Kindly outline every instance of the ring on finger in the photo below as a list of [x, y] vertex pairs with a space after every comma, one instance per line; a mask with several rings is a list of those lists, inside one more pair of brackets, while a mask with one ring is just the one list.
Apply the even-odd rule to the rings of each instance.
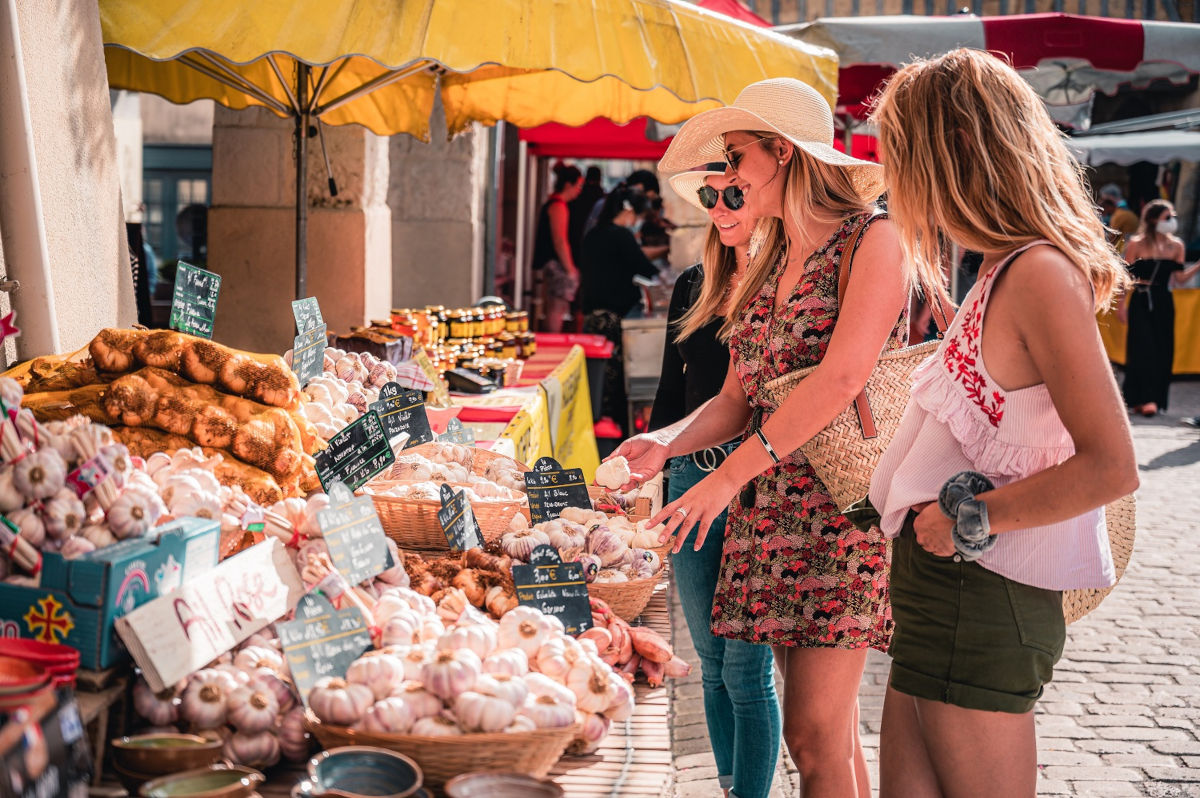
[[679, 507], [673, 512], [679, 515], [683, 518], [686, 518], [688, 514], [687, 508], [683, 507]]

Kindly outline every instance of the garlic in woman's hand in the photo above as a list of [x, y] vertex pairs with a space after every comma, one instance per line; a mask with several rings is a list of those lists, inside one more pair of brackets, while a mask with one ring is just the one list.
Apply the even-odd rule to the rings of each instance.
[[632, 476], [628, 462], [625, 457], [619, 456], [600, 464], [595, 473], [595, 483], [610, 490], [617, 490], [629, 482]]

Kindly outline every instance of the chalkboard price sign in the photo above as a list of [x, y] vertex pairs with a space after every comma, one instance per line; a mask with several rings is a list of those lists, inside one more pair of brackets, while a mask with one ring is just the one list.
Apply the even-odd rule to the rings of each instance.
[[389, 382], [380, 389], [380, 400], [370, 405], [370, 409], [376, 412], [382, 421], [388, 437], [392, 438], [402, 433], [408, 433], [410, 437], [404, 448], [432, 442], [434, 437], [425, 409], [424, 395], [421, 391], [403, 389], [397, 383]]
[[323, 488], [328, 492], [334, 482], [341, 482], [351, 491], [356, 490], [380, 472], [394, 464], [395, 457], [378, 415], [371, 409], [364, 415], [329, 439], [327, 447], [315, 454], [315, 467]]
[[295, 684], [306, 706], [310, 691], [320, 679], [328, 676], [344, 677], [350, 664], [373, 646], [363, 613], [355, 607], [336, 611], [326, 597], [316, 590], [301, 597], [295, 611], [295, 620], [275, 624]]
[[304, 331], [295, 337], [292, 353], [292, 369], [303, 388], [309, 381], [323, 372], [324, 356], [327, 339], [327, 326], [323, 323]]
[[386, 536], [370, 497], [357, 498], [344, 484], [334, 483], [329, 488], [330, 507], [317, 512], [317, 519], [335, 569], [352, 585], [365, 581], [384, 571], [388, 565], [389, 553]]
[[528, 564], [513, 564], [512, 572], [519, 604], [534, 607], [546, 614], [555, 616], [562, 622], [568, 634], [579, 634], [591, 627], [591, 613], [587, 587], [582, 565], [578, 562], [563, 563], [558, 552], [553, 546], [543, 544], [534, 548]]
[[169, 324], [170, 328], [189, 334], [211, 339], [217, 301], [221, 280], [220, 275], [180, 261], [177, 266]]
[[293, 300], [291, 304], [296, 324], [297, 331], [302, 334], [324, 324], [318, 301], [314, 296], [299, 300]]
[[483, 543], [480, 528], [469, 503], [462, 490], [455, 491], [448, 485], [442, 484], [440, 488], [442, 509], [437, 512], [438, 520], [445, 534], [449, 546], [452, 551], [459, 552], [469, 549], [482, 547]]
[[448, 421], [446, 431], [437, 436], [438, 442], [443, 442], [473, 446], [476, 441], [474, 429], [465, 426], [456, 418], [452, 418]]
[[524, 474], [532, 523], [539, 523], [556, 519], [566, 507], [593, 508], [582, 469], [564, 469], [553, 458], [543, 457], [535, 463], [532, 470]]

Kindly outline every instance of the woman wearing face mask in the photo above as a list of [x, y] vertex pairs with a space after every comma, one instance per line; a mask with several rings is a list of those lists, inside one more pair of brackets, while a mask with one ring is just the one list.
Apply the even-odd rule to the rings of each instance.
[[[711, 523], [729, 506], [721, 569], [712, 612], [712, 629], [720, 637], [776, 645], [784, 676], [783, 719], [785, 740], [802, 777], [806, 798], [871, 795], [857, 731], [857, 693], [868, 647], [886, 650], [891, 630], [886, 577], [887, 548], [878, 530], [863, 534], [839, 510], [799, 448], [849, 405], [865, 384], [882, 349], [906, 343], [908, 297], [897, 237], [874, 203], [883, 188], [882, 167], [846, 156], [833, 148], [833, 121], [829, 105], [814, 89], [795, 79], [771, 79], [747, 86], [731, 106], [698, 114], [678, 132], [659, 168], [674, 173], [690, 164], [725, 157], [729, 174], [745, 195], [747, 211], [753, 217], [782, 219], [783, 235], [756, 234], [746, 275], [733, 299], [725, 331], [730, 335], [731, 365], [721, 392], [689, 417], [664, 429], [626, 441], [618, 451], [630, 460], [635, 481], [656, 473], [669, 457], [689, 454], [743, 434], [745, 442], [714, 471], [656, 516], [680, 546], [696, 526], [695, 549], [704, 547]], [[770, 380], [808, 366], [817, 366], [776, 408], [764, 388]], [[839, 283], [845, 283], [844, 301], [839, 301]]]
[[[715, 521], [699, 551], [685, 545], [672, 556], [674, 577], [691, 638], [701, 661], [703, 696], [707, 725], [721, 786], [741, 798], [766, 798], [770, 791], [781, 739], [781, 726], [770, 647], [714, 636], [710, 629], [714, 594], [719, 574], [726, 517], [723, 513]], [[728, 339], [720, 334], [729, 316], [731, 300], [745, 272], [754, 220], [746, 212], [744, 193], [723, 174], [724, 163], [671, 177], [671, 186], [684, 200], [707, 211], [712, 223], [707, 232], [702, 262], [684, 271], [677, 280], [670, 305], [662, 370], [649, 427], [655, 431], [679, 421], [719, 393], [729, 364]], [[718, 467], [738, 445], [733, 441], [670, 460], [668, 497], [673, 502]]]
[[1165, 200], [1153, 200], [1144, 207], [1139, 232], [1130, 238], [1123, 253], [1134, 282], [1132, 290], [1122, 297], [1119, 315], [1128, 325], [1123, 393], [1126, 406], [1148, 418], [1166, 410], [1171, 379], [1174, 349], [1175, 315], [1171, 289], [1187, 283], [1200, 267], [1200, 262], [1184, 271], [1185, 244], [1176, 236], [1177, 218], [1173, 205]]

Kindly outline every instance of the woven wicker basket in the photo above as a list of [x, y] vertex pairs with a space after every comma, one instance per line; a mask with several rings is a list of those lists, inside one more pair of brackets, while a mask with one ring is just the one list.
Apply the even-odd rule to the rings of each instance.
[[[1132, 494], [1107, 505], [1105, 509], [1107, 530], [1117, 581], [1123, 576], [1133, 550], [1136, 527], [1136, 503]], [[1063, 592], [1063, 607], [1065, 620], [1068, 624], [1077, 621], [1097, 607], [1113, 588], [1097, 589], [1068, 590]]]
[[[373, 494], [372, 498], [385, 533], [403, 549], [432, 552], [447, 552], [449, 547], [437, 518], [437, 513], [441, 508], [441, 501], [404, 499]], [[527, 501], [489, 501], [472, 504], [472, 510], [478, 522], [485, 542], [495, 541], [504, 533], [513, 517], [519, 512], [530, 518]], [[518, 461], [484, 449], [475, 449], [471, 469], [474, 474], [482, 476], [490, 463], [497, 460], [511, 463], [522, 473], [530, 469]], [[406, 453], [420, 454], [428, 457], [434, 447], [433, 443], [410, 448]], [[391, 482], [384, 480], [376, 480], [371, 483], [372, 489], [385, 489]], [[454, 483], [446, 483], [456, 490], [466, 486]]]
[[446, 781], [460, 774], [477, 771], [496, 771], [517, 772], [543, 779], [560, 758], [568, 745], [582, 729], [578, 724], [563, 728], [526, 732], [432, 736], [399, 735], [363, 732], [345, 727], [320, 723], [310, 711], [306, 715], [306, 726], [324, 748], [355, 745], [380, 747], [401, 753], [415, 760], [424, 773], [425, 785], [440, 788]]
[[666, 575], [668, 567], [666, 559], [658, 574], [647, 578], [616, 583], [588, 583], [588, 597], [599, 598], [610, 606], [614, 613], [624, 620], [631, 622], [645, 610], [650, 601], [655, 589]]

